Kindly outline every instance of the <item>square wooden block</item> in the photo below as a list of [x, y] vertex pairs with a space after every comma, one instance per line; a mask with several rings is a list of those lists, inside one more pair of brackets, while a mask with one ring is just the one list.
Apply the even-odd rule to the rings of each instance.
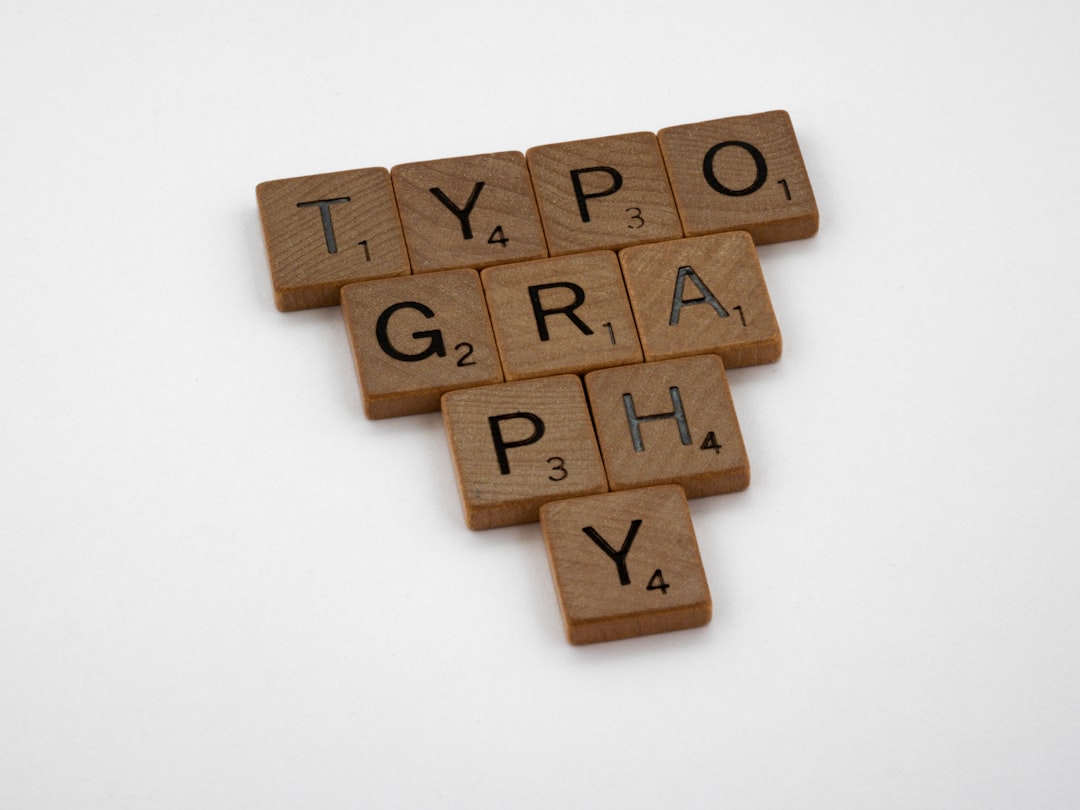
[[442, 410], [467, 524], [473, 530], [538, 521], [540, 506], [548, 501], [608, 491], [606, 478], [580, 379], [572, 374], [533, 380], [526, 380], [450, 392], [443, 397]]
[[690, 236], [733, 230], [747, 230], [759, 244], [804, 238], [813, 235], [818, 230], [818, 212], [812, 189], [789, 115], [783, 110], [735, 117], [661, 129], [658, 135], [685, 233]]
[[409, 254], [414, 273], [461, 267], [476, 267], [546, 257], [548, 253], [524, 156], [519, 152], [503, 152], [404, 164], [393, 167], [391, 173]]
[[346, 284], [364, 280], [410, 274], [410, 268], [389, 174], [385, 168], [363, 169], [264, 182], [255, 187], [274, 291], [276, 305], [282, 312], [339, 304], [339, 289]]
[[580, 374], [593, 369], [641, 362], [643, 357], [618, 261], [613, 252], [601, 251], [486, 268], [481, 275], [505, 376], [510, 380], [569, 373]]
[[469, 268], [347, 285], [342, 291], [342, 308], [367, 417], [377, 419], [439, 410], [441, 394], [454, 389], [499, 382], [503, 379], [478, 273]]
[[540, 521], [568, 641], [574, 644], [600, 642], [701, 626], [711, 620], [712, 608], [711, 598], [684, 492], [677, 486], [670, 485], [630, 490], [550, 503], [541, 508]]
[[541, 146], [527, 150], [527, 158], [551, 256], [601, 249], [613, 250], [630, 245], [676, 238], [683, 235], [665, 168], [654, 133], [642, 132]]
[[742, 490], [749, 486], [749, 464], [722, 361], [715, 354], [690, 357], [593, 371], [584, 378], [611, 491], [668, 483], [681, 484], [689, 498]]
[[738, 231], [626, 248], [619, 254], [646, 361], [709, 353], [720, 354], [726, 368], [774, 362], [781, 356], [782, 340], [755, 246], [748, 232]]

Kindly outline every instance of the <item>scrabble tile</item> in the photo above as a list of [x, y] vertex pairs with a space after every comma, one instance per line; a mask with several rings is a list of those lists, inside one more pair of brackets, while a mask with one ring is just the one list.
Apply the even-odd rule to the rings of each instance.
[[654, 133], [643, 132], [540, 146], [528, 150], [527, 158], [551, 256], [600, 249], [616, 249], [634, 244], [677, 238], [683, 235], [665, 168]]
[[662, 129], [658, 135], [686, 236], [745, 229], [760, 244], [804, 238], [813, 235], [818, 230], [818, 210], [791, 121], [785, 110], [760, 113]]
[[482, 268], [489, 265], [546, 257], [548, 253], [523, 155], [519, 152], [504, 152], [405, 164], [393, 167], [391, 173], [413, 272], [418, 273], [458, 267]]
[[346, 284], [369, 279], [406, 275], [410, 272], [403, 236], [388, 172], [383, 168], [369, 168], [264, 182], [258, 185], [256, 191], [277, 308], [285, 311], [339, 304], [339, 289]]
[[618, 261], [613, 252], [600, 251], [492, 267], [483, 270], [481, 275], [506, 380], [570, 373], [580, 374], [598, 368], [641, 362], [643, 357]]
[[580, 379], [572, 374], [448, 392], [442, 399], [442, 411], [467, 523], [473, 530], [538, 521], [540, 506], [548, 501], [608, 491], [605, 474]]
[[720, 355], [726, 368], [773, 362], [780, 358], [782, 341], [754, 243], [747, 232], [737, 231], [627, 248], [618, 253], [647, 362], [711, 352]]
[[367, 417], [375, 419], [439, 410], [441, 394], [454, 389], [499, 382], [502, 375], [478, 273], [471, 268], [351, 284], [342, 289], [342, 308]]
[[749, 464], [721, 359], [715, 355], [697, 356], [598, 370], [585, 375], [585, 383], [611, 490], [615, 491], [665, 483], [679, 483], [690, 498], [741, 490], [749, 485]]
[[685, 496], [680, 486], [669, 485], [629, 490], [548, 503], [541, 508], [540, 521], [568, 641], [576, 645], [703, 626], [712, 618], [711, 598]]

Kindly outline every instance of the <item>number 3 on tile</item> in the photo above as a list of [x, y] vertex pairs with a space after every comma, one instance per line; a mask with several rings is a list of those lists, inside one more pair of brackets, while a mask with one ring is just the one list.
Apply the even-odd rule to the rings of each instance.
[[547, 458], [547, 463], [552, 465], [551, 470], [553, 472], [562, 474], [557, 476], [553, 475], [548, 476], [549, 480], [554, 481], [563, 481], [568, 475], [568, 471], [565, 467], [565, 462], [563, 458], [558, 456]]

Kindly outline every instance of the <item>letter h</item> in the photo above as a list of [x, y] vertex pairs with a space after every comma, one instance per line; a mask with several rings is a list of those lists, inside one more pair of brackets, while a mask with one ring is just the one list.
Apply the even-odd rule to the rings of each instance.
[[688, 445], [692, 443], [680, 392], [678, 387], [672, 386], [669, 391], [673, 406], [672, 412], [641, 416], [636, 413], [631, 393], [624, 393], [623, 400], [635, 452], [643, 452], [645, 448], [642, 439], [640, 425], [643, 422], [674, 418], [678, 426], [680, 440], [683, 445]]

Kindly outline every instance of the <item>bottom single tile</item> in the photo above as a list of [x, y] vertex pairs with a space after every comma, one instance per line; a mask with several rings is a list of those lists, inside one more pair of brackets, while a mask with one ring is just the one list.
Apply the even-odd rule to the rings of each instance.
[[540, 521], [568, 640], [574, 644], [588, 644], [706, 625], [712, 614], [711, 598], [684, 492], [678, 485], [664, 485], [550, 502], [540, 508]]

